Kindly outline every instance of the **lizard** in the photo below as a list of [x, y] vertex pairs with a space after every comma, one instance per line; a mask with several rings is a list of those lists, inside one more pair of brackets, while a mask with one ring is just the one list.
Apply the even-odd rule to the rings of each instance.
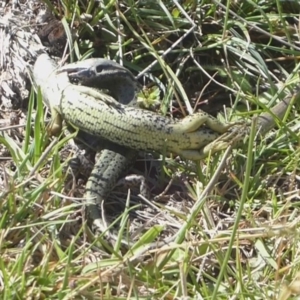
[[[100, 82], [103, 75], [109, 82], [109, 71], [113, 73], [115, 71], [122, 75], [118, 76], [125, 76], [126, 80], [133, 81], [133, 78], [131, 73], [126, 74], [124, 69], [112, 62], [99, 59], [94, 59], [78, 63], [66, 65], [65, 67], [61, 67], [57, 73], [53, 76], [60, 77], [56, 74], [68, 73], [67, 83], [70, 78], [78, 80], [84, 84], [91, 84], [91, 82]], [[202, 157], [209, 153], [205, 151], [217, 151], [222, 148], [230, 142], [236, 143], [242, 140], [249, 132], [250, 127], [237, 124], [227, 127], [227, 132], [223, 133], [216, 131], [214, 133], [213, 129], [197, 129], [200, 134], [205, 135], [208, 131], [212, 135], [214, 135], [214, 141], [206, 141], [207, 143], [200, 152]], [[284, 99], [272, 108], [270, 112], [264, 113], [257, 117], [256, 123], [258, 130], [262, 135], [275, 126], [275, 118], [281, 119], [284, 115], [293, 98], [291, 97]], [[89, 94], [89, 90], [85, 87], [84, 91], [89, 95], [96, 95], [95, 99], [82, 97], [83, 101], [85, 99], [87, 106], [90, 100], [101, 102], [108, 99], [109, 103], [115, 104], [114, 103], [111, 98], [104, 94], [103, 95], [97, 91], [93, 90]], [[103, 169], [99, 160], [99, 168], [95, 168], [91, 177], [97, 178]], [[99, 191], [96, 180], [91, 180], [90, 183], [93, 188], [96, 195]], [[95, 219], [101, 221], [96, 207], [94, 207], [93, 212], [96, 212]], [[46, 92], [45, 94], [47, 101], [53, 101], [50, 94], [50, 98], [46, 88]], [[59, 114], [64, 115], [64, 106], [59, 106]], [[120, 160], [121, 169], [126, 163], [126, 158], [125, 161]], [[299, 92], [295, 96], [297, 101], [299, 101]], [[76, 99], [76, 104], [77, 106], [78, 94], [77, 97], [71, 98], [69, 99]], [[218, 145], [217, 150], [213, 149], [214, 145]], [[84, 115], [86, 111], [82, 110], [82, 114]], [[166, 125], [171, 124], [167, 120]], [[217, 144], [221, 141], [221, 146]], [[151, 150], [156, 150], [154, 146]], [[93, 130], [91, 134], [95, 134]], [[130, 143], [129, 147], [133, 147]], [[70, 117], [71, 122], [74, 122]], [[80, 92], [84, 90], [79, 89]], [[116, 76], [116, 74], [110, 76]]]
[[[33, 76], [36, 83], [41, 86], [44, 100], [46, 104], [52, 109], [56, 126], [56, 118], [60, 116], [51, 106], [52, 102], [58, 100], [53, 98], [55, 95], [59, 100], [60, 95], [53, 93], [50, 89], [52, 83], [47, 81], [53, 73], [55, 83], [54, 88], [58, 85], [65, 87], [78, 88], [73, 85], [69, 85], [68, 77], [55, 75], [67, 73], [73, 80], [79, 80], [81, 84], [92, 86], [97, 86], [97, 89], [108, 89], [111, 93], [120, 103], [127, 104], [131, 101], [131, 106], [136, 105], [135, 101], [133, 101], [137, 84], [132, 74], [126, 69], [111, 61], [100, 59], [91, 59], [74, 64], [70, 64], [57, 70], [57, 65], [45, 54], [41, 54], [42, 59], [38, 59], [34, 67]], [[87, 199], [87, 217], [93, 227], [98, 231], [106, 233], [106, 237], [115, 241], [116, 237], [110, 234], [99, 209], [99, 205], [105, 197], [111, 190], [124, 170], [132, 164], [136, 156], [136, 151], [126, 147], [118, 145], [114, 143], [108, 143], [109, 147], [101, 153], [97, 160], [86, 185], [85, 199]], [[93, 88], [92, 92], [97, 92], [98, 97], [96, 101], [110, 101], [115, 105], [116, 101], [112, 98], [103, 93], [101, 94]], [[207, 134], [210, 142], [219, 136], [213, 130], [203, 129], [203, 135]], [[162, 117], [158, 119], [163, 126], [164, 121], [168, 125], [168, 118]], [[45, 78], [43, 82], [40, 77], [45, 75], [45, 70], [50, 70]], [[217, 127], [218, 123], [223, 126], [219, 121], [211, 118], [211, 123], [215, 122]], [[138, 116], [141, 110], [135, 109]], [[210, 116], [204, 113], [197, 116]], [[75, 69], [79, 72], [76, 77]], [[86, 72], [90, 69], [90, 73]], [[59, 120], [59, 127], [61, 126]], [[71, 97], [70, 99], [76, 99]]]

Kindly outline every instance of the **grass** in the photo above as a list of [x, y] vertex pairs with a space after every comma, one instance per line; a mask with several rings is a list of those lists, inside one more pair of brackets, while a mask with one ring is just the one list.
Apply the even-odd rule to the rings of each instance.
[[[260, 140], [255, 140], [254, 129], [244, 144], [236, 149], [228, 149], [196, 163], [170, 158], [165, 159], [160, 177], [164, 187], [174, 173], [178, 175], [164, 197], [164, 202], [154, 201], [148, 203], [132, 200], [128, 192], [114, 192], [111, 200], [114, 211], [123, 202], [123, 212], [119, 218], [119, 238], [137, 229], [136, 241], [132, 249], [124, 250], [119, 242], [107, 252], [101, 245], [102, 236], [96, 239], [86, 226], [82, 211], [82, 198], [86, 177], [66, 176], [66, 169], [73, 154], [65, 146], [72, 136], [53, 139], [48, 138], [44, 122], [44, 114], [41, 96], [32, 93], [29, 100], [28, 116], [35, 114], [35, 121], [29, 118], [21, 141], [14, 135], [2, 130], [0, 141], [9, 151], [11, 157], [2, 163], [2, 181], [3, 191], [0, 197], [0, 243], [1, 247], [0, 266], [1, 299], [281, 299], [298, 299], [299, 295], [299, 157], [299, 103], [294, 103], [276, 129]], [[159, 113], [180, 118], [201, 108], [226, 120], [250, 119], [253, 114], [265, 111], [294, 90], [299, 84], [299, 59], [300, 55], [299, 30], [299, 5], [298, 1], [196, 1], [97, 1], [80, 2], [66, 0], [60, 3], [45, 1], [67, 28], [67, 51], [71, 61], [91, 56], [113, 59], [128, 67], [144, 85], [144, 101], [151, 104]], [[145, 251], [145, 245], [176, 233], [176, 241], [163, 247]], [[140, 169], [149, 181], [154, 179], [148, 164], [142, 161]], [[150, 163], [162, 162], [161, 156], [153, 156]], [[153, 197], [164, 189], [154, 188]], [[231, 107], [224, 112], [224, 105]]]

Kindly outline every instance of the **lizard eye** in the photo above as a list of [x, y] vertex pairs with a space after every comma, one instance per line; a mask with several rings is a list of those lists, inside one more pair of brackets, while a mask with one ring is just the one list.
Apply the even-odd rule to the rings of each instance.
[[96, 68], [96, 73], [100, 73], [104, 70], [103, 66], [98, 65]]

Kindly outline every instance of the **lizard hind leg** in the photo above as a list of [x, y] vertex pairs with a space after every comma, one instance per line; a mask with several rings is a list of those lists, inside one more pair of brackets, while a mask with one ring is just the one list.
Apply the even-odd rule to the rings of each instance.
[[247, 129], [245, 129], [245, 125], [241, 127], [237, 127], [232, 130], [232, 129], [220, 136], [216, 139], [208, 143], [199, 150], [195, 152], [195, 151], [184, 150], [184, 154], [186, 158], [188, 155], [195, 157], [189, 159], [197, 160], [206, 158], [209, 154], [213, 154], [220, 151], [227, 149], [230, 145], [232, 145], [236, 143], [242, 138], [248, 134]]
[[191, 133], [199, 129], [204, 124], [209, 128], [216, 132], [221, 133], [225, 133], [228, 129], [234, 125], [234, 123], [224, 123], [220, 121], [212, 116], [202, 111], [197, 113], [187, 116], [179, 121], [174, 125], [173, 124], [174, 131], [179, 132]]
[[180, 155], [186, 159], [192, 160], [195, 161], [205, 159], [209, 154], [213, 154], [220, 151], [225, 150], [228, 146], [229, 145], [228, 142], [221, 141], [217, 141], [217, 142], [214, 141], [198, 150], [181, 150], [179, 154]]

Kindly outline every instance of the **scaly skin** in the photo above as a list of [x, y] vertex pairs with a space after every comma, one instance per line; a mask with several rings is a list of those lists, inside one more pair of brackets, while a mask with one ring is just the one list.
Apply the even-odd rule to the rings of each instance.
[[103, 220], [100, 208], [101, 208], [102, 204], [108, 196], [117, 182], [117, 181], [124, 172], [132, 166], [137, 156], [136, 151], [122, 146], [116, 145], [115, 147], [111, 147], [102, 151], [97, 159], [94, 167], [86, 184], [86, 189], [84, 197], [87, 201], [86, 208], [87, 218], [90, 224], [96, 231], [101, 233], [105, 232], [106, 237], [111, 240], [116, 240], [116, 236], [107, 230], [107, 225]]
[[[146, 111], [132, 107], [125, 106], [116, 102], [113, 98], [98, 91], [83, 86], [79, 86], [75, 89], [68, 86], [62, 93], [60, 108], [62, 118], [76, 127], [93, 135], [102, 137], [118, 144], [138, 150], [164, 152], [173, 152], [178, 154], [187, 159], [198, 160], [206, 156], [209, 153], [203, 153], [203, 147], [213, 141], [221, 134], [226, 132], [232, 125], [223, 125], [216, 120], [205, 113], [198, 113], [187, 117], [177, 122], [149, 111]], [[205, 123], [211, 129], [199, 128]], [[102, 112], [98, 114], [95, 114], [95, 112]]]

